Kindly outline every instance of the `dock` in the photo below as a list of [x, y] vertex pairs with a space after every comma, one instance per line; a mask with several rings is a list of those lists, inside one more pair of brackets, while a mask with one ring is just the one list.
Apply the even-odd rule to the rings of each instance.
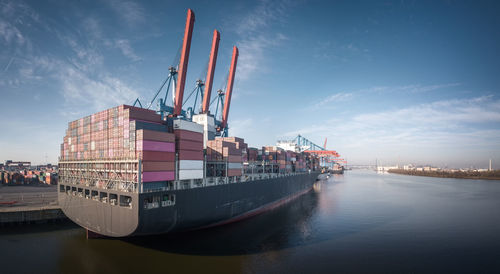
[[0, 189], [0, 226], [24, 224], [42, 223], [62, 221], [67, 219], [58, 204], [57, 199], [57, 186], [51, 186], [43, 187], [35, 186], [2, 186]]

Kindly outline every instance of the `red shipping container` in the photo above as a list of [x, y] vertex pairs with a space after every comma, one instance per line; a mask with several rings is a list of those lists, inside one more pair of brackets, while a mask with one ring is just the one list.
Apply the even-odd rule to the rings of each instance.
[[176, 140], [187, 140], [194, 141], [203, 142], [203, 134], [201, 133], [184, 130], [174, 130], [174, 135], [175, 133]]
[[171, 142], [175, 142], [175, 135], [171, 133], [163, 132], [148, 130], [141, 129], [136, 131], [136, 136], [137, 140], [145, 140], [156, 141]]
[[170, 162], [175, 161], [175, 153], [173, 152], [168, 152], [148, 151], [144, 151], [140, 152], [136, 152], [136, 157], [143, 160], [144, 161], [168, 161]]
[[234, 155], [230, 155], [226, 157], [224, 157], [224, 160], [227, 160], [227, 162], [236, 163], [241, 163], [242, 161], [242, 160], [241, 156]]
[[131, 120], [141, 120], [161, 123], [161, 116], [154, 111], [135, 107], [126, 105], [122, 105], [123, 109], [123, 116]]
[[143, 172], [142, 175], [142, 182], [146, 182], [165, 181], [170, 181], [175, 179], [175, 172], [173, 171], [159, 171], [155, 172]]
[[160, 161], [143, 161], [142, 163], [143, 165], [143, 169], [141, 170], [145, 172], [152, 171], [174, 171], [175, 169], [175, 163], [174, 161], [170, 162]]
[[181, 139], [176, 142], [176, 149], [179, 150], [186, 150], [203, 151], [203, 142], [186, 140]]
[[140, 141], [136, 141], [136, 150], [139, 151], [160, 151], [171, 152], [175, 152], [175, 148], [174, 143], [167, 142], [151, 141], [144, 140]]
[[181, 150], [179, 150], [178, 153], [179, 160], [203, 160], [203, 152], [201, 151], [182, 150]]

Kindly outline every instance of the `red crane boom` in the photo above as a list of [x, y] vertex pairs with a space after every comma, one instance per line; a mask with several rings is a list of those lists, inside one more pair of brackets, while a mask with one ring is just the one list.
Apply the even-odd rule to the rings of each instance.
[[233, 48], [232, 58], [227, 86], [226, 91], [225, 100], [222, 119], [221, 125], [221, 129], [223, 129], [227, 126], [227, 122], [229, 111], [233, 86], [237, 63], [238, 55], [238, 49], [235, 45]]
[[180, 115], [182, 110], [183, 96], [185, 84], [190, 48], [193, 29], [195, 18], [194, 12], [190, 9], [188, 9], [184, 36], [181, 55], [180, 59], [177, 84], [175, 98], [173, 115], [176, 116]]
[[209, 109], [211, 95], [211, 91], [212, 87], [215, 68], [217, 59], [220, 36], [220, 33], [216, 30], [214, 30], [212, 45], [206, 79], [202, 109], [202, 113], [208, 113]]

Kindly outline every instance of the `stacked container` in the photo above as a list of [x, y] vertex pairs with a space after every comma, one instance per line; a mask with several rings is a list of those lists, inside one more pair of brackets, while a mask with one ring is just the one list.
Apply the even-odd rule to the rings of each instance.
[[256, 148], [251, 147], [247, 149], [248, 153], [248, 160], [249, 162], [253, 162], [258, 161], [258, 149]]
[[175, 179], [175, 136], [171, 133], [144, 129], [136, 130], [136, 149], [138, 157], [142, 160], [142, 182], [151, 182], [170, 181]]
[[242, 175], [242, 149], [238, 149], [237, 147], [246, 147], [246, 144], [243, 143], [243, 139], [237, 138], [241, 140], [242, 144], [238, 144], [238, 145], [234, 142], [225, 141], [224, 138], [217, 138], [214, 140], [209, 140], [207, 143], [207, 161], [223, 162], [227, 163], [227, 172], [226, 176], [238, 176]]
[[223, 141], [235, 144], [236, 149], [241, 152], [241, 161], [244, 162], [248, 161], [248, 155], [247, 151], [248, 145], [245, 143], [243, 138], [233, 137], [217, 137], [216, 140], [218, 139], [222, 139]]
[[263, 147], [262, 148], [262, 157], [265, 162], [270, 163], [279, 163], [277, 162], [278, 158], [277, 154], [278, 150], [280, 149], [274, 146], [265, 146]]
[[[155, 111], [124, 105], [116, 107], [99, 112], [69, 123], [67, 133], [61, 146], [61, 160], [109, 160], [138, 159], [142, 160], [142, 181], [145, 188], [151, 187], [158, 184], [163, 184], [167, 181], [174, 180], [175, 144], [175, 139], [173, 134], [167, 132], [167, 127]], [[131, 177], [123, 179], [132, 179], [133, 174], [124, 174]], [[99, 187], [103, 182], [96, 182]]]
[[286, 161], [287, 155], [286, 151], [279, 149], [278, 149], [276, 153], [277, 157], [277, 164], [278, 162], [280, 172], [282, 173], [286, 171]]
[[173, 122], [176, 145], [176, 150], [178, 157], [178, 180], [199, 179], [203, 178], [203, 162], [204, 158], [203, 151], [203, 134], [204, 130], [202, 125], [184, 120], [178, 119]]

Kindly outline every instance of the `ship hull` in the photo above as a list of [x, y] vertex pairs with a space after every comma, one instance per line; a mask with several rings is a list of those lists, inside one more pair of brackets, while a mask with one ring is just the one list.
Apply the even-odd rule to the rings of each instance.
[[[198, 229], [225, 224], [247, 218], [271, 209], [287, 202], [310, 190], [318, 177], [318, 172], [300, 174], [238, 183], [233, 183], [185, 189], [135, 194], [126, 194], [132, 197], [132, 207], [124, 207], [115, 205], [60, 192], [59, 199], [62, 209], [68, 217], [81, 226], [89, 230], [102, 235], [116, 237], [124, 237], [136, 235], [147, 235]], [[148, 201], [157, 200], [166, 196], [175, 197], [175, 204], [148, 208]]]

